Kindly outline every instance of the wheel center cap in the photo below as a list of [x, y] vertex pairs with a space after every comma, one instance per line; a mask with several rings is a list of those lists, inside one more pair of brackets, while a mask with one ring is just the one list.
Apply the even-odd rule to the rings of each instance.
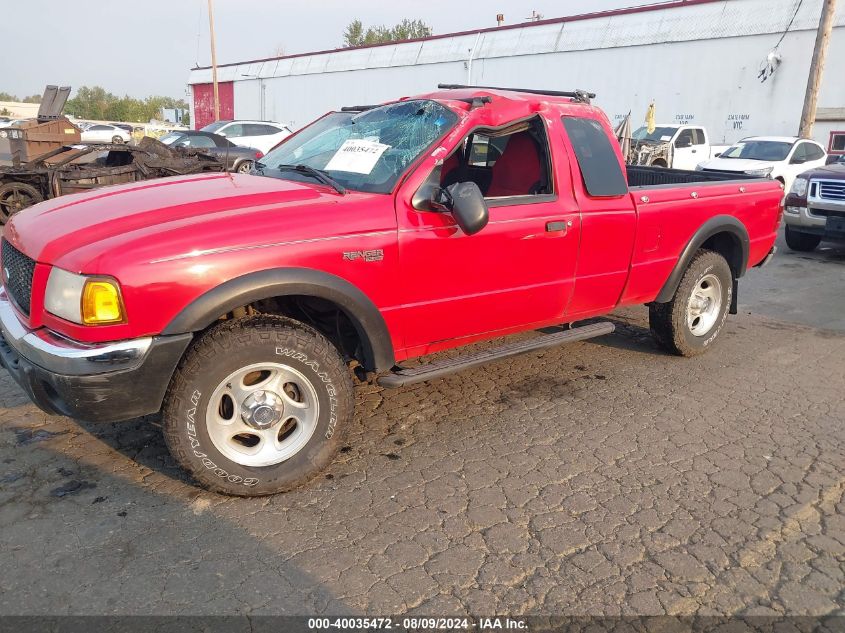
[[256, 429], [261, 430], [269, 428], [281, 420], [284, 412], [283, 400], [276, 393], [265, 391], [256, 391], [249, 395], [242, 404], [242, 409], [241, 416], [244, 422], [249, 426]]

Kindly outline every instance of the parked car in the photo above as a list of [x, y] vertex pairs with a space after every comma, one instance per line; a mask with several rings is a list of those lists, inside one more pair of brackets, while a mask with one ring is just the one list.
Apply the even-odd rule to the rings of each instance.
[[166, 145], [177, 147], [189, 147], [206, 151], [225, 163], [227, 171], [235, 171], [247, 174], [252, 168], [255, 162], [263, 157], [264, 153], [254, 148], [242, 147], [217, 134], [200, 131], [175, 131], [162, 136], [159, 140]]
[[[376, 107], [328, 114], [270, 152], [252, 174], [203, 174], [128, 185], [74, 198], [73, 205], [48, 200], [11, 218], [1, 246], [4, 292], [0, 294], [1, 362], [41, 409], [93, 421], [128, 419], [161, 410], [164, 436], [174, 458], [208, 489], [235, 495], [264, 495], [300, 486], [326, 467], [340, 447], [354, 415], [353, 376], [391, 388], [427, 381], [490, 361], [611, 333], [613, 323], [595, 321], [412, 367], [407, 360], [481, 340], [599, 317], [623, 305], [648, 304], [651, 330], [664, 348], [686, 357], [704, 353], [717, 341], [729, 312], [735, 312], [739, 278], [771, 257], [780, 221], [781, 187], [771, 179], [625, 165], [606, 116], [582, 92], [539, 94], [503, 90], [448, 88]], [[466, 151], [493, 142], [496, 152]]]
[[131, 133], [122, 128], [115, 125], [98, 123], [88, 125], [82, 130], [81, 139], [83, 143], [129, 143], [131, 139]]
[[808, 170], [796, 177], [785, 200], [785, 238], [789, 249], [805, 253], [816, 249], [822, 240], [828, 241], [845, 242], [845, 161]]
[[660, 124], [651, 132], [644, 126], [637, 129], [632, 135], [631, 147], [626, 163], [637, 165], [650, 165], [658, 167], [692, 170], [702, 161], [715, 156], [728, 146], [712, 147], [706, 128], [700, 126], [680, 124]]
[[223, 163], [212, 156], [185, 149], [171, 149], [150, 138], [144, 138], [136, 147], [125, 144], [80, 144], [62, 147], [44, 154], [18, 167], [0, 167], [0, 224], [6, 224], [13, 215], [45, 199], [81, 192], [104, 186], [132, 182], [173, 175], [224, 170]]
[[265, 154], [291, 134], [291, 130], [285, 125], [273, 122], [237, 120], [238, 121], [218, 121], [203, 127], [200, 131], [215, 133], [228, 139], [239, 145], [246, 147], [254, 147]]
[[743, 139], [722, 152], [718, 158], [701, 163], [696, 169], [707, 171], [717, 171], [741, 173], [757, 176], [769, 177], [780, 182], [784, 187], [785, 191], [789, 191], [796, 176], [810, 167], [825, 165], [826, 152], [822, 145], [814, 141], [797, 137], [773, 137], [750, 137]]
[[[16, 127], [30, 120], [31, 119], [10, 119], [4, 122], [0, 122], [0, 129], [7, 128], [11, 128]], [[5, 132], [0, 138], [6, 138]]]

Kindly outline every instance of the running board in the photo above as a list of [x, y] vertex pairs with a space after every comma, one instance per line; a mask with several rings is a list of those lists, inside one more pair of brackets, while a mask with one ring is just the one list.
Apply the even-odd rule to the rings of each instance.
[[614, 324], [609, 322], [599, 322], [551, 334], [547, 334], [524, 341], [513, 343], [461, 357], [439, 361], [413, 368], [399, 368], [387, 375], [378, 378], [378, 385], [385, 387], [399, 387], [432, 380], [453, 373], [485, 364], [489, 362], [569, 343], [576, 342], [612, 333], [615, 329]]

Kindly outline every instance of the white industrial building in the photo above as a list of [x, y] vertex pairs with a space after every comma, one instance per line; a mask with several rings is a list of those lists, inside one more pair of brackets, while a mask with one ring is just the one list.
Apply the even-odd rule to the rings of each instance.
[[[631, 111], [635, 126], [642, 120], [650, 101], [655, 103], [658, 122], [693, 122], [707, 127], [714, 142], [729, 143], [749, 134], [796, 135], [823, 0], [684, 0], [437, 36], [399, 43], [308, 53], [218, 66], [222, 118], [259, 119], [282, 122], [298, 128], [327, 111], [343, 106], [374, 103], [433, 90], [439, 82], [567, 90], [582, 88], [598, 93], [595, 102], [615, 121]], [[845, 140], [845, 13], [841, 6], [835, 18], [813, 136], [827, 147], [833, 131], [839, 144]], [[201, 126], [213, 119], [211, 68], [197, 68], [190, 72], [192, 120]]]

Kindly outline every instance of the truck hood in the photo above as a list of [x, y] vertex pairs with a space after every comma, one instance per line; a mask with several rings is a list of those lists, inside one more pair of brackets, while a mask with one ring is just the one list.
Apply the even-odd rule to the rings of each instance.
[[110, 187], [45, 201], [19, 213], [6, 225], [4, 235], [14, 246], [37, 261], [44, 263], [55, 263], [64, 255], [91, 245], [122, 237], [128, 239], [149, 239], [170, 229], [183, 229], [209, 221], [238, 222], [229, 217], [253, 213], [278, 213], [305, 205], [335, 203], [341, 197], [326, 187], [268, 177], [215, 173], [174, 177]]
[[726, 171], [739, 172], [743, 172], [750, 170], [764, 169], [768, 167], [773, 167], [776, 163], [771, 161], [748, 159], [714, 158], [700, 164], [700, 168]]

